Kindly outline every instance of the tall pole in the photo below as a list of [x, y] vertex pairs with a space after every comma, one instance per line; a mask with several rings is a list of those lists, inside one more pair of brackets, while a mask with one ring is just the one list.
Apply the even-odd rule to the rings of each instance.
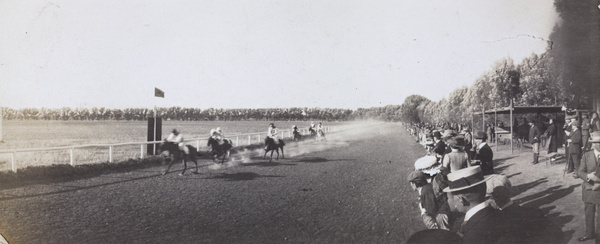
[[482, 108], [482, 131], [486, 132], [485, 131], [485, 105], [483, 105]]
[[[153, 136], [153, 142], [156, 141], [156, 132], [157, 124], [156, 126], [157, 121], [157, 117], [156, 110], [157, 112], [156, 105], [154, 105], [154, 111], [153, 118], [154, 116], [153, 131], [154, 129]], [[152, 155], [155, 155], [156, 151], [156, 143], [153, 143], [153, 150]], [[154, 99], [155, 101], [157, 100], [155, 99]]]
[[494, 128], [494, 134], [490, 136], [494, 136], [495, 140], [496, 138], [495, 145], [496, 151], [498, 151], [497, 134], [497, 106], [495, 101], [494, 103], [494, 114], [495, 114], [494, 118], [495, 118], [493, 127], [491, 128]]
[[513, 140], [514, 136], [513, 119], [513, 105], [512, 100], [511, 98], [510, 105], [510, 109], [509, 107], [510, 115], [511, 132], [510, 136], [511, 134], [510, 142], [511, 142], [510, 146], [511, 150], [511, 154], [513, 154]]

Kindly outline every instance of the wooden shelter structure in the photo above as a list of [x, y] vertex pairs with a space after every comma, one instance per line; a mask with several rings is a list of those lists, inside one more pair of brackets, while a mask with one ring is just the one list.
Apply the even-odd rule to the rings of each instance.
[[[530, 114], [553, 113], [567, 113], [566, 109], [560, 106], [511, 106], [505, 107], [495, 108], [478, 112], [474, 112], [472, 118], [472, 123], [471, 128], [474, 128], [474, 117], [480, 115], [482, 116], [482, 128], [485, 129], [485, 115], [488, 114], [489, 115], [494, 114], [494, 126], [497, 126], [497, 114], [508, 114], [510, 117], [510, 143], [511, 153], [513, 153], [513, 141], [512, 139], [515, 132], [512, 124], [513, 118], [513, 114]], [[498, 136], [498, 130], [496, 130], [496, 139]], [[496, 141], [496, 152], [497, 150], [498, 143]]]

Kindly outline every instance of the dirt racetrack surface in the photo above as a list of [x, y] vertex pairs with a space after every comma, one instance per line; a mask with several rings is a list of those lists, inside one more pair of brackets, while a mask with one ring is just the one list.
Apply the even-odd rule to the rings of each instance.
[[[420, 218], [416, 195], [406, 182], [406, 175], [413, 170], [414, 161], [424, 155], [424, 149], [412, 139], [400, 124], [387, 123], [329, 134], [326, 141], [308, 141], [288, 144], [285, 149], [286, 158], [272, 161], [263, 160], [261, 152], [242, 152], [226, 165], [220, 166], [202, 160], [199, 174], [178, 175], [183, 166], [177, 163], [166, 176], [160, 175], [167, 167], [155, 167], [67, 182], [30, 185], [0, 191], [0, 232], [12, 243], [401, 243], [413, 233], [425, 228]], [[562, 165], [548, 166], [527, 164], [531, 154], [520, 153], [495, 152], [496, 168], [512, 180], [516, 202], [540, 208], [565, 231], [565, 244], [583, 232], [583, 206], [577, 180], [561, 176]]]

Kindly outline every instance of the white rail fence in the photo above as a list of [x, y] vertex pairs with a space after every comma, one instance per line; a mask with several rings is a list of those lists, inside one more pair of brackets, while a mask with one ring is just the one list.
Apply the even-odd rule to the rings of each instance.
[[[53, 164], [63, 164], [67, 163], [73, 166], [77, 163], [103, 162], [108, 161], [110, 164], [116, 160], [141, 159], [145, 157], [145, 146], [149, 146], [156, 143], [160, 143], [163, 141], [145, 141], [141, 142], [134, 142], [110, 144], [92, 144], [54, 147], [14, 149], [10, 149], [0, 150], [0, 155], [4, 155], [6, 161], [6, 154], [10, 157], [11, 170], [17, 173], [17, 169], [38, 164], [27, 165], [26, 163], [19, 164], [17, 160], [17, 156], [23, 154], [36, 153], [25, 158], [37, 160], [49, 160]], [[226, 138], [231, 139], [235, 147], [263, 143], [266, 134], [263, 132], [259, 133], [248, 133], [226, 136]], [[184, 139], [188, 144], [194, 146], [200, 150], [202, 148], [208, 148], [205, 143], [208, 138]], [[343, 126], [324, 126], [324, 132], [328, 133], [341, 130]], [[291, 130], [284, 130], [279, 132], [280, 137], [285, 139], [293, 137]], [[40, 152], [55, 152], [50, 157], [39, 156]], [[308, 129], [298, 129], [302, 135], [308, 135]], [[106, 158], [106, 149], [108, 154], [108, 158]], [[3, 161], [0, 157], [0, 162]], [[105, 150], [98, 150], [100, 148]]]

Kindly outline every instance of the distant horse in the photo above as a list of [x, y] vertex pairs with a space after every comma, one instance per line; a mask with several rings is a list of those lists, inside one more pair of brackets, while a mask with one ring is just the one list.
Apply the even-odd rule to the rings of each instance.
[[293, 137], [294, 141], [300, 141], [302, 137], [300, 133], [296, 130], [294, 130], [293, 133]]
[[231, 148], [233, 147], [232, 145], [232, 141], [229, 139], [222, 139], [222, 143], [220, 143], [215, 139], [213, 137], [209, 137], [207, 145], [211, 147], [211, 151], [209, 152], [210, 156], [211, 154], [216, 161], [220, 157], [222, 157], [221, 162], [222, 165], [225, 159], [225, 158], [229, 157]]
[[269, 137], [268, 136], [265, 140], [265, 146], [266, 144], [265, 153], [263, 157], [265, 160], [266, 158], [266, 156], [269, 151], [271, 151], [270, 160], [269, 162], [272, 162], [273, 152], [277, 152], [277, 161], [279, 158], [279, 149], [281, 149], [282, 158], [285, 158], [284, 153], [283, 146], [284, 148], [285, 144], [283, 140], [279, 139], [277, 144], [274, 139]]
[[317, 140], [326, 140], [325, 135], [325, 134], [322, 129], [319, 129], [317, 132]]
[[187, 161], [193, 161], [196, 167], [193, 173], [196, 174], [198, 173], [198, 165], [197, 160], [199, 156], [197, 149], [193, 146], [187, 145], [190, 154], [185, 154], [179, 147], [176, 143], [171, 142], [167, 141], [164, 141], [159, 148], [160, 153], [167, 151], [169, 152], [170, 159], [170, 163], [163, 175], [167, 174], [171, 166], [177, 161], [182, 160], [184, 164], [184, 168], [180, 175], [184, 174], [187, 168]]
[[316, 139], [317, 134], [316, 130], [312, 127], [309, 127], [308, 132], [309, 130], [309, 135], [306, 136], [309, 138], [314, 138]]

